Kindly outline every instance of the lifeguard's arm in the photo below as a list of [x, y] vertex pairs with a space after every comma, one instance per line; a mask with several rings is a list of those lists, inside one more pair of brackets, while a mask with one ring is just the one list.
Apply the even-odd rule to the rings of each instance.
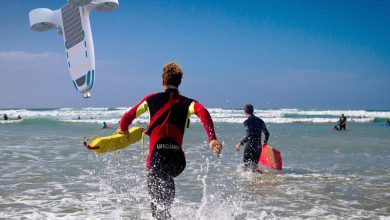
[[143, 99], [136, 105], [123, 115], [120, 121], [120, 130], [123, 132], [127, 132], [129, 126], [136, 117], [138, 117], [148, 110], [148, 106], [146, 101], [148, 97], [152, 96], [150, 95], [148, 96], [147, 96]]
[[217, 138], [215, 134], [213, 122], [209, 113], [207, 109], [202, 105], [196, 101], [193, 101], [190, 106], [189, 109], [189, 115], [195, 114], [196, 115], [199, 117], [202, 123], [208, 138], [209, 142], [214, 141], [212, 140], [217, 140]]
[[208, 137], [210, 149], [213, 151], [214, 155], [218, 157], [220, 154], [222, 149], [222, 145], [217, 139], [215, 134], [213, 122], [209, 113], [206, 108], [202, 105], [195, 101], [193, 101], [190, 106], [189, 109], [189, 116], [193, 114], [197, 115], [200, 119], [204, 127], [206, 133]]

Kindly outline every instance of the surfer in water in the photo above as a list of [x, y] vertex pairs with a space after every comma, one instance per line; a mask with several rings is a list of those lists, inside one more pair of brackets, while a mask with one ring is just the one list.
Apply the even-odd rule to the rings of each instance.
[[123, 115], [121, 119], [119, 133], [127, 134], [129, 126], [135, 118], [148, 111], [150, 120], [146, 134], [150, 136], [150, 143], [148, 155], [146, 163], [148, 189], [151, 200], [151, 208], [153, 217], [157, 219], [171, 219], [170, 208], [175, 196], [175, 190], [174, 177], [177, 177], [184, 169], [186, 165], [185, 156], [182, 147], [182, 143], [185, 129], [188, 123], [190, 115], [194, 114], [199, 117], [203, 125], [209, 141], [209, 147], [216, 156], [220, 154], [222, 147], [215, 134], [213, 122], [209, 113], [205, 107], [195, 100], [186, 97], [179, 94], [178, 88], [181, 83], [183, 72], [177, 63], [173, 62], [165, 65], [163, 69], [162, 78], [162, 85], [165, 92], [150, 94], [145, 97], [136, 105]]
[[3, 114], [3, 118], [4, 120], [8, 120], [8, 116], [5, 114]]
[[247, 118], [244, 122], [245, 129], [246, 135], [235, 147], [238, 152], [240, 150], [240, 146], [245, 144], [244, 154], [243, 159], [243, 167], [245, 171], [249, 171], [258, 172], [257, 166], [259, 161], [259, 159], [261, 152], [261, 136], [263, 132], [265, 136], [264, 144], [267, 144], [270, 135], [263, 120], [257, 117], [253, 114], [254, 112], [253, 106], [250, 104], [246, 104], [243, 109], [245, 114]]
[[346, 120], [347, 120], [345, 116], [343, 115], [345, 114], [341, 114], [341, 118], [340, 116], [338, 123], [339, 121], [339, 130], [346, 130]]
[[388, 119], [385, 124], [386, 126], [390, 126], [390, 120]]
[[101, 126], [101, 129], [104, 129], [109, 128], [109, 125], [105, 122], [103, 122]]

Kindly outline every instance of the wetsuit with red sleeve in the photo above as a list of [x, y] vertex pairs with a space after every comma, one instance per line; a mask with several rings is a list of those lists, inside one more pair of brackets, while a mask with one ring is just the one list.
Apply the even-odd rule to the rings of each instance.
[[155, 218], [160, 219], [170, 219], [169, 209], [173, 201], [175, 194], [175, 187], [173, 178], [179, 175], [184, 169], [186, 165], [185, 155], [182, 149], [182, 143], [185, 130], [190, 116], [194, 114], [200, 118], [206, 132], [209, 141], [216, 139], [213, 123], [209, 113], [201, 104], [194, 100], [180, 95], [177, 89], [168, 89], [164, 92], [148, 95], [130, 110], [124, 114], [120, 122], [120, 130], [127, 131], [129, 126], [135, 118], [147, 111], [149, 112], [149, 124], [147, 134], [150, 135], [150, 145], [146, 164], [149, 193], [152, 199], [152, 213]]

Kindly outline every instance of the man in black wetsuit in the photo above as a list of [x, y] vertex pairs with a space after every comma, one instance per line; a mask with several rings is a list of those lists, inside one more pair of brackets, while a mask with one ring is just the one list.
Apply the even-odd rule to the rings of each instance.
[[4, 113], [3, 118], [4, 120], [8, 120], [8, 116], [5, 114]]
[[346, 130], [346, 117], [344, 115], [343, 113], [339, 119], [339, 129], [342, 130]]
[[240, 150], [240, 146], [245, 144], [244, 155], [243, 160], [244, 170], [246, 171], [250, 170], [257, 173], [257, 166], [261, 152], [261, 135], [263, 132], [265, 136], [264, 143], [265, 145], [268, 141], [269, 137], [269, 133], [263, 120], [253, 115], [254, 110], [252, 105], [246, 104], [243, 109], [248, 119], [244, 121], [244, 124], [246, 133], [246, 137], [239, 142], [235, 147], [238, 152]]

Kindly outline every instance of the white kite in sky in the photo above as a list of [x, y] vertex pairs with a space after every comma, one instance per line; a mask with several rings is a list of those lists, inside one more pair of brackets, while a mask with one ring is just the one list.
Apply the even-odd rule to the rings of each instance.
[[90, 91], [93, 86], [95, 78], [95, 61], [93, 41], [92, 36], [89, 17], [90, 13], [95, 9], [98, 11], [111, 11], [115, 9], [119, 6], [118, 0], [68, 0], [67, 4], [61, 8], [53, 11], [46, 8], [40, 8], [30, 11], [29, 16], [31, 29], [35, 31], [47, 31], [51, 29], [56, 29], [59, 34], [63, 36], [64, 41], [66, 58], [68, 63], [68, 67], [72, 80], [77, 91], [83, 94], [84, 98], [90, 98]]

